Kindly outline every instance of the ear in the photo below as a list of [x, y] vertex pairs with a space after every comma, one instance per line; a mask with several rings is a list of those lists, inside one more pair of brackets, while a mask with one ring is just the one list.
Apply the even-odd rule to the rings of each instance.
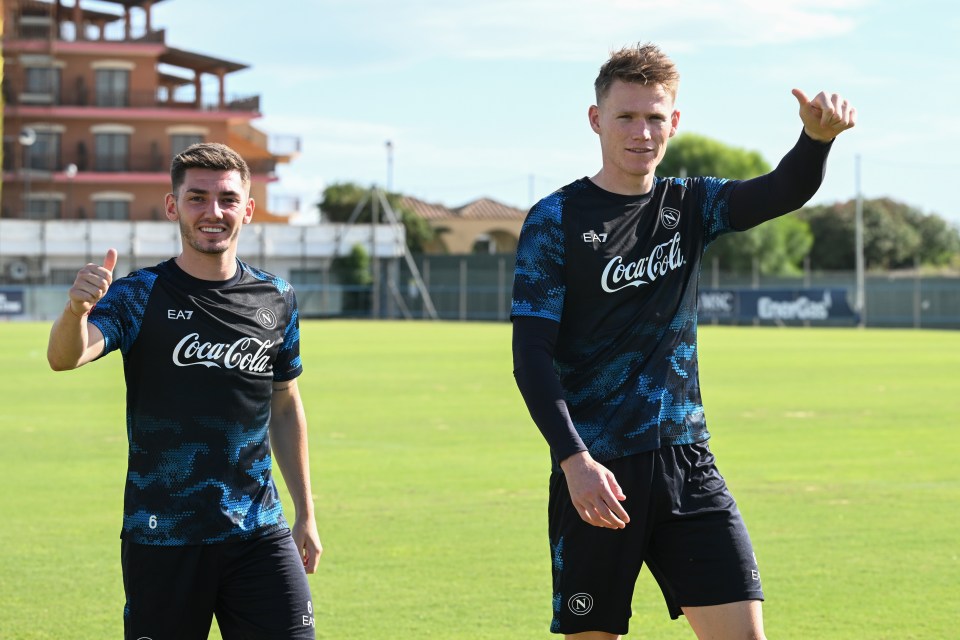
[[177, 206], [176, 197], [172, 192], [165, 195], [165, 214], [169, 221], [177, 221], [179, 217]]
[[599, 107], [596, 105], [591, 105], [588, 110], [588, 117], [592, 130], [599, 135], [600, 131], [600, 120]]
[[253, 198], [248, 198], [247, 203], [242, 221], [243, 224], [249, 224], [252, 220], [255, 208], [255, 202]]
[[680, 117], [680, 113], [678, 110], [674, 110], [671, 115], [671, 127], [669, 137], [673, 137], [676, 133], [678, 128]]

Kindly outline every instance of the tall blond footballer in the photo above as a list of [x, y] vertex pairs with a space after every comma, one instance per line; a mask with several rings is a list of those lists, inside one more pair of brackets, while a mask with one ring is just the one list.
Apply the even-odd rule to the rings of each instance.
[[528, 214], [519, 239], [512, 303], [514, 376], [532, 418], [548, 443], [553, 460], [548, 517], [553, 576], [553, 632], [580, 639], [614, 639], [628, 632], [634, 584], [644, 564], [659, 583], [672, 618], [685, 617], [700, 640], [763, 640], [761, 572], [746, 527], [712, 455], [698, 376], [697, 331], [697, 293], [703, 250], [720, 235], [745, 230], [799, 208], [817, 191], [823, 178], [827, 156], [836, 136], [855, 125], [856, 110], [838, 94], [820, 92], [811, 97], [794, 88], [802, 129], [796, 142], [771, 173], [746, 181], [709, 177], [668, 178], [655, 173], [681, 120], [676, 105], [679, 75], [672, 61], [654, 44], [619, 49], [603, 64], [595, 81], [596, 104], [588, 108], [588, 123], [599, 139], [601, 164], [595, 176], [578, 179], [539, 201]]

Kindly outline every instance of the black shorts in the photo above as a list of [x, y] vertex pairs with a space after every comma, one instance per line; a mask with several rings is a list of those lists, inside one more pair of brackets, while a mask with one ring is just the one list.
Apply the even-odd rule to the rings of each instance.
[[214, 614], [224, 640], [314, 639], [314, 616], [309, 586], [303, 564], [289, 531], [285, 530], [256, 539], [239, 542], [169, 547], [122, 542], [121, 555], [126, 603], [124, 611], [125, 640], [206, 640]]
[[696, 444], [672, 446], [602, 463], [613, 472], [627, 499], [622, 503], [632, 521], [623, 529], [617, 530], [596, 527], [584, 522], [570, 501], [565, 475], [555, 470], [550, 479], [549, 523], [554, 587], [552, 632], [568, 634], [590, 631], [627, 634], [634, 586], [642, 565], [646, 563], [662, 591], [672, 618], [682, 615], [681, 607], [704, 606], [763, 599], [759, 573], [751, 543], [737, 506], [716, 466], [706, 442]]

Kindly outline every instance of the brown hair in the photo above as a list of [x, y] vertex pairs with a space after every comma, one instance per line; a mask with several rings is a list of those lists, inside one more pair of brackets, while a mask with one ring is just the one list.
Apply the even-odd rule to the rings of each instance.
[[198, 143], [192, 145], [173, 158], [170, 173], [173, 193], [176, 194], [183, 183], [187, 169], [206, 169], [228, 171], [238, 171], [244, 185], [248, 185], [251, 177], [250, 170], [247, 164], [239, 154], [228, 146], [218, 143]]
[[639, 43], [634, 47], [625, 47], [612, 53], [610, 57], [601, 67], [595, 82], [597, 104], [606, 96], [615, 80], [646, 85], [660, 84], [675, 100], [679, 82], [679, 74], [672, 60], [655, 45], [651, 43]]

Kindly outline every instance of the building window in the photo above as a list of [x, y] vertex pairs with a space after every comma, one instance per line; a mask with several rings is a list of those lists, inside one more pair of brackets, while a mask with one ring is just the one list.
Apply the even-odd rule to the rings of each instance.
[[32, 220], [53, 220], [61, 218], [61, 203], [58, 199], [35, 198], [31, 198], [26, 201], [25, 212], [25, 218]]
[[96, 106], [107, 107], [129, 107], [129, 71], [124, 69], [97, 69], [95, 73], [95, 84]]
[[24, 92], [21, 98], [22, 103], [43, 104], [59, 104], [60, 86], [60, 70], [52, 67], [26, 67], [25, 72]]
[[111, 172], [118, 172], [127, 171], [128, 165], [129, 142], [130, 134], [120, 133], [97, 133], [95, 137], [95, 157], [94, 166], [96, 171]]
[[20, 37], [24, 39], [49, 39], [53, 25], [53, 21], [49, 16], [39, 15], [20, 15]]
[[496, 241], [489, 234], [480, 234], [474, 242], [472, 249], [472, 253], [477, 254], [495, 254], [497, 251]]
[[174, 157], [193, 144], [204, 142], [204, 136], [200, 134], [173, 134], [170, 136], [171, 156]]
[[60, 132], [42, 131], [35, 131], [36, 135], [35, 141], [31, 146], [23, 148], [24, 160], [24, 167], [29, 169], [47, 171], [55, 171], [60, 168], [60, 154], [61, 136]]
[[98, 220], [129, 220], [129, 202], [125, 200], [99, 200], [94, 203], [94, 218]]
[[65, 285], [69, 286], [74, 283], [77, 275], [77, 271], [72, 269], [62, 269], [52, 268], [50, 271], [50, 278], [49, 283], [53, 285]]
[[2, 143], [3, 157], [2, 170], [5, 172], [10, 172], [14, 170], [15, 148], [12, 140], [4, 139]]

